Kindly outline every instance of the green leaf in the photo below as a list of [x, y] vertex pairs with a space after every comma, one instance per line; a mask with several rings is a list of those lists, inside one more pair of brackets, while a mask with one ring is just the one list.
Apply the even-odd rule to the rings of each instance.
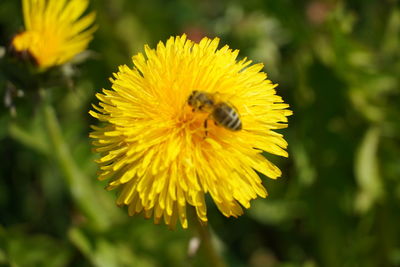
[[46, 235], [38, 234], [33, 235], [28, 233], [22, 229], [18, 228], [12, 229], [4, 229], [0, 228], [0, 243], [4, 247], [4, 251], [0, 251], [0, 263], [5, 262], [12, 266], [38, 266], [57, 267], [68, 266], [72, 253], [71, 248], [64, 243], [57, 241]]
[[370, 127], [365, 134], [357, 151], [355, 161], [355, 171], [356, 179], [359, 189], [359, 191], [355, 201], [355, 207], [358, 212], [363, 213], [369, 210], [375, 202], [377, 202], [381, 197], [383, 193], [381, 179], [378, 166], [378, 154], [377, 156], [380, 134], [380, 130], [376, 127]]

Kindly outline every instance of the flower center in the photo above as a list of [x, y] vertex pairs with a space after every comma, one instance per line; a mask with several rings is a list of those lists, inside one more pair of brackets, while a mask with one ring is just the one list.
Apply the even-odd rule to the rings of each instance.
[[[214, 124], [210, 118], [209, 120], [209, 113], [194, 111], [193, 112], [191, 107], [187, 106], [178, 118], [176, 122], [176, 128], [187, 132], [185, 133], [202, 139], [206, 136], [206, 132], [210, 131], [210, 126], [214, 128]], [[205, 123], [206, 120], [208, 120], [207, 125], [207, 130]]]

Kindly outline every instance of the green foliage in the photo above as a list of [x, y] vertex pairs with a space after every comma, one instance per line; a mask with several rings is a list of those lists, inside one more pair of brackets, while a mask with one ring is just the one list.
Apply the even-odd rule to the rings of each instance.
[[[91, 9], [96, 10], [98, 29], [91, 44], [87, 61], [55, 71], [46, 79], [55, 80], [45, 92], [36, 91], [31, 81], [36, 75], [9, 63], [0, 50], [0, 94], [7, 104], [0, 109], [0, 264], [12, 266], [205, 266], [206, 261], [201, 253], [195, 258], [188, 257], [187, 248], [193, 232], [180, 230], [170, 231], [147, 220], [128, 217], [123, 209], [114, 206], [114, 195], [102, 189], [105, 184], [96, 181], [95, 155], [90, 152], [89, 125], [96, 123], [88, 114], [95, 93], [110, 86], [108, 79], [121, 63], [131, 65], [130, 56], [141, 51], [146, 42], [153, 46], [160, 40], [185, 32], [194, 40], [204, 35], [221, 37], [221, 43], [240, 50], [240, 56], [263, 62], [272, 81], [279, 83], [278, 92], [290, 105], [295, 114], [289, 118], [289, 128], [281, 131], [289, 141], [289, 160], [265, 155], [282, 168], [283, 177], [276, 181], [264, 179], [269, 195], [268, 199], [257, 199], [240, 219], [225, 219], [210, 202], [209, 219], [229, 266], [400, 266], [400, 258], [400, 113], [400, 7], [397, 0], [369, 1], [277, 1], [273, 0], [225, 1], [191, 1], [178, 0], [116, 1], [92, 0]], [[19, 0], [2, 0], [0, 4], [0, 46], [8, 48], [11, 37], [23, 28]], [[55, 110], [41, 100], [46, 93]], [[58, 150], [58, 142], [67, 143], [68, 147]], [[52, 138], [51, 130], [64, 140]]]

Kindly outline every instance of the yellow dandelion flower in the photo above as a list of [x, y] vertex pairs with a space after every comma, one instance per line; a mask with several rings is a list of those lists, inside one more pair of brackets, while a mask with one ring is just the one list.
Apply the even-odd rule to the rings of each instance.
[[[92, 126], [94, 130], [90, 135], [94, 140], [95, 151], [101, 154], [99, 180], [110, 179], [107, 189], [120, 188], [117, 205], [127, 205], [130, 216], [142, 212], [146, 218], [154, 217], [155, 224], [162, 220], [173, 228], [178, 219], [185, 229], [188, 225], [186, 211], [188, 205], [193, 206], [200, 221], [207, 222], [205, 196], [208, 192], [218, 208], [224, 215], [237, 217], [243, 213], [242, 207], [250, 208], [250, 200], [260, 197], [266, 197], [267, 193], [257, 172], [274, 179], [279, 177], [282, 172], [262, 155], [263, 151], [286, 157], [287, 144], [282, 135], [272, 130], [286, 127], [287, 117], [292, 114], [280, 96], [276, 96], [275, 84], [268, 80], [261, 63], [252, 65], [248, 59], [237, 60], [238, 50], [232, 51], [227, 45], [218, 50], [219, 39], [204, 38], [197, 44], [183, 36], [171, 38], [165, 43], [159, 42], [156, 49], [145, 46], [146, 58], [141, 52], [133, 57], [134, 68], [123, 65], [111, 80], [113, 90], [104, 90], [96, 96], [101, 101], [90, 114], [104, 123], [101, 127]], [[228, 107], [222, 121], [215, 110], [220, 106]]]
[[95, 18], [95, 14], [91, 13], [82, 17], [89, 3], [89, 0], [22, 0], [25, 31], [15, 36], [12, 42], [13, 48], [18, 52], [28, 51], [41, 69], [44, 69], [66, 63], [79, 53], [85, 50], [92, 37], [95, 28], [93, 25]]

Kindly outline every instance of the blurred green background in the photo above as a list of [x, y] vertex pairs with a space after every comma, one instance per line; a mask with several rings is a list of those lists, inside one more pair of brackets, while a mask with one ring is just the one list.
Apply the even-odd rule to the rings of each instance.
[[[66, 78], [62, 86], [53, 86], [47, 91], [57, 112], [42, 110], [37, 94], [30, 89], [28, 76], [23, 93], [9, 90], [9, 66], [2, 64], [0, 75], [1, 105], [0, 112], [0, 266], [206, 266], [207, 262], [201, 251], [194, 258], [187, 253], [189, 239], [196, 234], [193, 230], [171, 230], [139, 217], [128, 217], [124, 210], [114, 206], [115, 192], [103, 191], [104, 184], [96, 180], [95, 155], [90, 151], [89, 125], [98, 123], [87, 114], [91, 104], [96, 102], [94, 95], [103, 88], [111, 88], [108, 79], [121, 63], [131, 65], [131, 55], [142, 52], [145, 42], [154, 47], [158, 41], [186, 32], [192, 40], [198, 40], [203, 36], [220, 36], [221, 43], [240, 50], [240, 57], [248, 57], [255, 62], [263, 62], [270, 79], [279, 84], [278, 92], [290, 105], [295, 114], [289, 118], [289, 128], [281, 131], [289, 142], [289, 159], [266, 155], [283, 170], [283, 177], [275, 181], [264, 178], [270, 197], [254, 200], [250, 209], [239, 219], [229, 219], [222, 216], [210, 200], [208, 207], [209, 221], [228, 266], [400, 266], [400, 6], [397, 0], [318, 1], [262, 0], [235, 1], [185, 0], [162, 1], [92, 0], [90, 10], [96, 10], [98, 29], [91, 44], [89, 59], [77, 66], [63, 68], [64, 73], [74, 73], [73, 84]], [[23, 29], [20, 0], [0, 0], [0, 45], [7, 48], [13, 35]], [[46, 129], [60, 130], [69, 146], [70, 154], [65, 156], [51, 146]], [[62, 125], [51, 125], [52, 121], [43, 121], [43, 112], [52, 119], [56, 114]], [[60, 163], [60, 158], [73, 166], [70, 174]]]

